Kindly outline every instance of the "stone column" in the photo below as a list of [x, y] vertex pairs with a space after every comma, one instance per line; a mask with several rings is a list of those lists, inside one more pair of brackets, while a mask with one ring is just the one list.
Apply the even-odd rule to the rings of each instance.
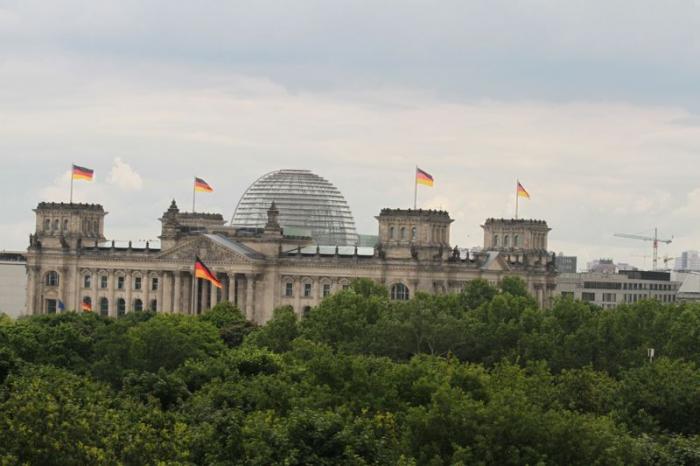
[[254, 279], [255, 275], [251, 273], [252, 274], [246, 274], [246, 281], [247, 285], [246, 290], [246, 297], [245, 314], [247, 319], [254, 322], [258, 322], [255, 319], [255, 313], [254, 292], [255, 288], [254, 283]]
[[126, 312], [130, 312], [134, 310], [132, 299], [132, 290], [133, 286], [132, 279], [132, 270], [127, 270], [125, 275], [126, 303]]
[[199, 308], [198, 312], [203, 313], [208, 307], [208, 290], [207, 286], [209, 282], [198, 278], [199, 294]]
[[163, 307], [164, 301], [164, 277], [165, 273], [161, 270], [158, 274], [158, 278], [157, 309], [158, 312], [163, 312], [165, 308]]
[[151, 278], [148, 270], [144, 270], [142, 277], [142, 282], [144, 301], [144, 307], [143, 305], [144, 310], [150, 310], [150, 300], [151, 282]]
[[[70, 309], [71, 302], [66, 297], [70, 296], [69, 289], [69, 280], [68, 267], [64, 266], [58, 269], [60, 273], [58, 291], [58, 299], [62, 301], [66, 307], [66, 310]], [[76, 304], [74, 307], [75, 311], [80, 311], [80, 306]], [[57, 308], [55, 312], [60, 312]]]
[[236, 278], [235, 274], [229, 274], [227, 275], [228, 279], [228, 288], [227, 292], [228, 296], [227, 298], [230, 303], [235, 304], [236, 298], [235, 300]]
[[217, 287], [212, 283], [210, 283], [210, 308], [213, 308], [217, 303], [218, 305], [218, 287]]
[[182, 308], [181, 311], [186, 314], [192, 314], [193, 312], [191, 307], [192, 299], [192, 285], [190, 275], [189, 273], [183, 273], [181, 279], [181, 302], [180, 307]]
[[183, 313], [186, 311], [182, 308], [181, 299], [182, 292], [181, 283], [181, 271], [175, 271], [174, 274], [173, 304], [173, 312]]
[[98, 292], [99, 273], [99, 269], [90, 270], [91, 278], [91, 296], [93, 308], [93, 312], [98, 313], [100, 312]]
[[163, 271], [163, 312], [173, 312], [172, 303], [172, 283], [173, 279], [172, 276], [172, 272], [168, 271]]
[[36, 302], [35, 304], [36, 296], [36, 279], [37, 275], [35, 266], [27, 266], [27, 297], [25, 313], [27, 315], [31, 315], [35, 314], [36, 310]]
[[299, 277], [294, 277], [294, 297], [295, 301], [294, 308], [295, 313], [299, 316], [302, 317], [301, 297], [303, 292], [304, 285]]
[[112, 271], [108, 271], [109, 291], [109, 297], [108, 316], [115, 318], [117, 317], [117, 307], [115, 299], [115, 285], [116, 279], [115, 270], [110, 270]]

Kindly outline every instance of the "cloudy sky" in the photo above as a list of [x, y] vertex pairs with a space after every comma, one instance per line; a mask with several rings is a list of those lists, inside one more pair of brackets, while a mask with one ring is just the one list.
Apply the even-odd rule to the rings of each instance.
[[309, 168], [330, 180], [346, 195], [360, 232], [375, 233], [375, 216], [382, 207], [409, 207], [413, 199], [413, 169], [417, 165], [434, 175], [436, 187], [419, 189], [420, 206], [447, 209], [455, 219], [451, 239], [460, 246], [480, 245], [483, 219], [513, 215], [515, 179], [519, 178], [533, 197], [521, 203], [521, 216], [546, 219], [551, 226], [550, 249], [580, 256], [579, 263], [602, 256], [650, 267], [651, 245], [612, 237], [615, 232], [649, 234], [655, 226], [675, 243], [661, 248], [662, 255], [700, 247], [700, 1], [485, 0], [481, 1], [259, 1], [252, 2], [129, 0], [72, 1], [0, 0], [0, 208], [0, 249], [25, 249], [33, 224], [32, 208], [41, 200], [68, 200], [70, 163], [95, 168], [95, 183], [76, 183], [76, 200], [102, 203], [108, 211], [107, 234], [112, 239], [144, 239], [158, 236], [158, 218], [172, 198], [189, 210], [193, 175], [206, 179], [216, 191], [199, 197], [198, 207], [230, 217], [242, 192], [257, 176], [278, 168]]

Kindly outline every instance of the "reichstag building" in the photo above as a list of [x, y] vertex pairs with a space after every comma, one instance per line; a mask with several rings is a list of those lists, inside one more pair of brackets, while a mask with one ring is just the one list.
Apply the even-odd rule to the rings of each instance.
[[[353, 279], [364, 276], [386, 286], [393, 300], [407, 300], [417, 292], [444, 293], [460, 291], [469, 281], [480, 277], [494, 284], [509, 274], [522, 277], [541, 306], [549, 306], [555, 287], [556, 273], [553, 256], [547, 252], [548, 227], [545, 221], [517, 219], [487, 219], [482, 226], [484, 233], [483, 249], [473, 253], [450, 245], [451, 216], [446, 211], [384, 208], [378, 213], [378, 236], [358, 236], [350, 208], [340, 191], [330, 182], [308, 170], [279, 170], [260, 177], [244, 192], [228, 225], [220, 213], [181, 212], [174, 200], [162, 215], [159, 242], [115, 242], [105, 236], [105, 210], [99, 204], [40, 202], [35, 210], [36, 228], [27, 251], [27, 312], [37, 314], [85, 308], [114, 317], [134, 310], [151, 309], [160, 312], [198, 314], [225, 299], [237, 305], [250, 320], [261, 323], [270, 319], [274, 308], [290, 304], [300, 316], [330, 294], [347, 287]], [[192, 276], [195, 257], [200, 257], [223, 284], [221, 289]]]

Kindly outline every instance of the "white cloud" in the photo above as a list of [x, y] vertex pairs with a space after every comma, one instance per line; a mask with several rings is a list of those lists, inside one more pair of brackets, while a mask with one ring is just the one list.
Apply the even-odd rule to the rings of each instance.
[[113, 166], [108, 177], [107, 182], [116, 186], [125, 191], [138, 191], [142, 189], [143, 183], [141, 176], [128, 164], [122, 161], [120, 157], [114, 159]]

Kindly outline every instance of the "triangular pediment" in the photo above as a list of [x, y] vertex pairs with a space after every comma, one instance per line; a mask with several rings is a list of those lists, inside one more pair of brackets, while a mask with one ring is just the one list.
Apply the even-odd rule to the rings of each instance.
[[186, 241], [170, 249], [161, 252], [157, 257], [163, 260], [190, 261], [194, 262], [195, 257], [198, 257], [208, 265], [241, 263], [248, 264], [259, 262], [263, 257], [255, 257], [255, 254], [246, 253], [245, 249], [241, 252], [235, 250], [236, 244], [217, 238], [212, 239], [212, 235], [202, 235]]
[[496, 252], [489, 252], [490, 256], [481, 268], [485, 271], [500, 272], [505, 272], [510, 271], [510, 267], [504, 257], [500, 254]]

